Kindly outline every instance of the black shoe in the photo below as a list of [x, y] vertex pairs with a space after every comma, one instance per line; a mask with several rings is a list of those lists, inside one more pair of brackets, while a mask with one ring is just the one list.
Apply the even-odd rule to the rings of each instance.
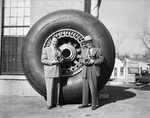
[[53, 107], [57, 107], [57, 105], [55, 104], [53, 105], [51, 106]]
[[57, 104], [57, 106], [61, 108], [63, 106], [61, 104]]
[[47, 109], [52, 109], [54, 107], [52, 106], [47, 106]]
[[82, 105], [77, 108], [84, 108], [89, 106], [87, 105]]
[[92, 110], [96, 110], [96, 106], [92, 106], [91, 110], [92, 108]]

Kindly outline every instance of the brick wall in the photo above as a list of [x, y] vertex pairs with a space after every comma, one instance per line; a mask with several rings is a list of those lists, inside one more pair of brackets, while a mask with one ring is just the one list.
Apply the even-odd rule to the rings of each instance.
[[84, 0], [31, 0], [31, 28], [33, 24], [38, 20], [45, 15], [54, 11], [60, 10], [63, 9], [75, 9], [84, 11]]
[[0, 0], [0, 45], [1, 43], [1, 39], [2, 27], [2, 11], [1, 13], [2, 9], [2, 0]]
[[[42, 17], [47, 14], [57, 10], [66, 9], [76, 9], [84, 11], [84, 0], [31, 0], [31, 26], [30, 24], [31, 28], [33, 24]], [[31, 86], [28, 82], [25, 77], [21, 78], [19, 76], [19, 80], [15, 75], [14, 78], [10, 76], [10, 78], [8, 75], [7, 79], [2, 76], [0, 76], [0, 95], [11, 95], [28, 96], [40, 96]], [[0, 0], [0, 42], [1, 44], [1, 40], [2, 18], [2, 0]]]

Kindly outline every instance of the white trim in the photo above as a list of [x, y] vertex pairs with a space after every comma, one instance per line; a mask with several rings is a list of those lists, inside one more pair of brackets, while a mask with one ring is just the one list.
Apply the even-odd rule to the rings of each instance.
[[0, 80], [26, 80], [26, 79], [25, 75], [0, 75]]

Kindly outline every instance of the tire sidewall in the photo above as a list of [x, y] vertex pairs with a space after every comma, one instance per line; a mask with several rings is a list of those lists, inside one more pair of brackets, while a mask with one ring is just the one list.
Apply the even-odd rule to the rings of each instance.
[[[98, 81], [98, 89], [101, 89], [106, 83], [108, 81], [112, 71], [114, 64], [115, 56], [114, 49], [114, 45], [111, 37], [110, 34], [104, 25], [98, 20], [94, 17], [84, 12], [76, 10], [60, 10], [62, 11], [57, 11], [49, 14], [42, 18], [37, 22], [34, 25], [30, 30], [25, 39], [22, 51], [22, 58], [23, 68], [27, 79], [34, 89], [43, 96], [46, 96], [45, 82], [44, 75], [44, 70], [43, 66], [44, 66], [41, 62], [41, 58], [42, 50], [44, 43], [49, 36], [50, 35], [54, 32], [61, 29], [71, 29], [75, 30], [79, 32], [84, 36], [89, 35], [93, 38], [95, 42], [95, 46], [102, 49], [106, 62], [104, 70], [108, 72], [103, 74]], [[77, 89], [81, 89], [82, 87], [81, 81], [77, 81], [75, 84], [67, 86], [67, 85], [63, 87], [63, 97], [66, 102], [72, 101], [73, 97], [77, 97], [79, 100], [81, 97], [82, 91]], [[67, 95], [66, 97], [66, 93], [72, 94], [72, 92], [76, 92], [80, 91], [79, 95], [78, 95], [71, 97], [69, 97], [73, 95]], [[77, 79], [82, 80], [80, 72]], [[68, 77], [70, 78], [66, 79], [71, 81], [72, 77]], [[78, 86], [79, 87], [74, 87], [74, 86]]]

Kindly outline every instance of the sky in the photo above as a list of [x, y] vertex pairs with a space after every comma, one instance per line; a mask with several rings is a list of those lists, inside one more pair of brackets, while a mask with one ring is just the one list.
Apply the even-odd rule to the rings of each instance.
[[123, 39], [122, 42], [122, 43], [118, 49], [118, 50], [120, 54], [124, 54], [126, 53], [132, 56], [134, 54], [143, 54], [146, 50], [146, 49], [142, 43], [143, 42], [139, 39], [137, 37], [138, 34], [141, 34], [146, 27], [150, 27], [150, 0], [102, 0], [101, 7], [100, 5], [99, 17], [100, 21], [104, 24], [111, 34], [114, 41], [115, 42], [119, 35], [120, 39]]

